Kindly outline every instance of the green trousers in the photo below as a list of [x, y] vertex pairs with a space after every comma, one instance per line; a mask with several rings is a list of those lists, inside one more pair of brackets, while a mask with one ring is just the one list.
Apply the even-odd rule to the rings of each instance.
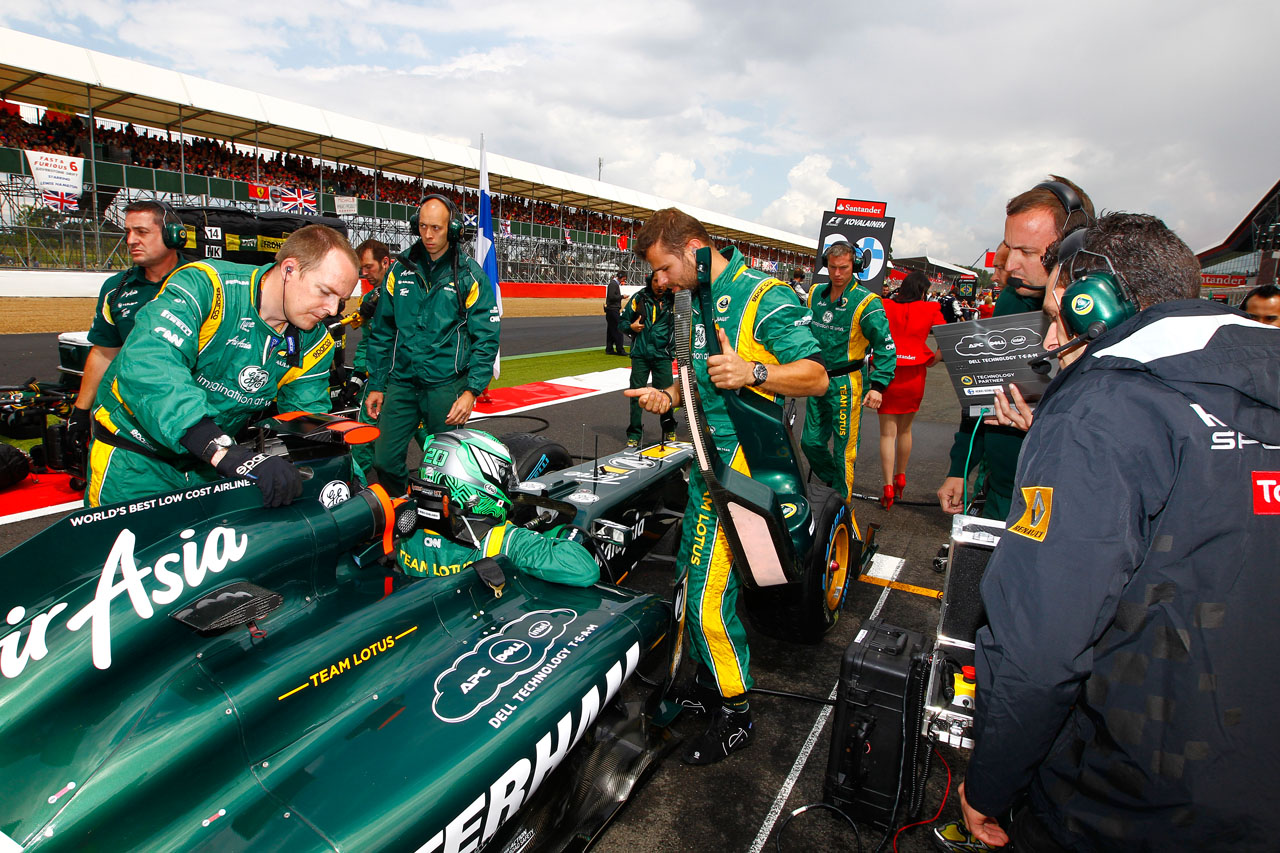
[[451, 382], [433, 386], [423, 387], [392, 380], [388, 382], [378, 422], [380, 434], [374, 443], [373, 465], [377, 472], [378, 479], [392, 496], [404, 495], [407, 487], [407, 452], [409, 443], [418, 432], [421, 423], [427, 436], [456, 428], [444, 423], [449, 411], [465, 387], [465, 376], [458, 376]]
[[849, 500], [854, 477], [859, 435], [862, 377], [860, 371], [850, 374], [830, 378], [829, 390], [821, 397], [808, 397], [801, 446], [813, 473], [818, 479], [837, 490], [845, 501]]
[[[664, 389], [671, 387], [673, 383], [672, 362], [669, 357], [655, 357], [636, 356], [633, 345], [631, 363], [630, 388], [634, 389], [649, 385], [651, 376], [653, 387]], [[641, 439], [643, 435], [642, 417], [643, 411], [637, 400], [633, 398], [630, 401], [630, 420], [627, 432], [627, 438]], [[663, 433], [671, 432], [676, 429], [676, 420], [672, 411], [660, 415], [660, 423]]]
[[[685, 623], [691, 661], [704, 665], [714, 675], [715, 685], [722, 697], [729, 699], [744, 695], [754, 684], [749, 671], [749, 651], [746, 632], [736, 607], [740, 581], [733, 567], [729, 546], [701, 476], [695, 472], [690, 476], [688, 501], [685, 512], [677, 566], [687, 566], [688, 576]], [[731, 464], [737, 470], [745, 471], [745, 463], [740, 452], [735, 451]]]

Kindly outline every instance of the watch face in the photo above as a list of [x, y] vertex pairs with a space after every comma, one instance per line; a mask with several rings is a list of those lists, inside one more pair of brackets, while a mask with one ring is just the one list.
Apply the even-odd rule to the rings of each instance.
[[217, 446], [225, 448], [230, 447], [233, 443], [233, 439], [228, 435], [224, 434], [214, 439], [214, 442]]
[[766, 366], [758, 362], [753, 369], [753, 375], [755, 380], [755, 384], [759, 385], [766, 381], [768, 377], [768, 372]]

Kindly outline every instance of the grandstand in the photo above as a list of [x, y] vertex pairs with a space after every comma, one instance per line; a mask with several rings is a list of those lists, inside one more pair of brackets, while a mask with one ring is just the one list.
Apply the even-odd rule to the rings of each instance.
[[1280, 247], [1280, 183], [1278, 181], [1245, 216], [1222, 243], [1196, 253], [1202, 269], [1202, 296], [1237, 305], [1249, 289], [1262, 284], [1275, 284], [1277, 279], [1277, 251]]
[[[452, 197], [472, 225], [478, 208], [479, 150], [10, 30], [0, 31], [0, 265], [104, 271], [129, 265], [120, 230], [123, 206], [136, 198], [158, 198], [178, 206], [227, 206], [255, 210], [289, 205], [334, 216], [340, 206], [354, 242], [372, 236], [402, 248], [412, 239], [406, 222], [417, 199], [434, 191]], [[735, 243], [755, 264], [786, 277], [794, 267], [811, 267], [816, 240], [489, 152], [487, 158], [501, 279], [505, 281], [601, 283], [618, 270], [630, 270], [637, 262], [624, 248], [643, 220], [657, 208], [678, 205], [705, 223], [718, 244]], [[48, 204], [33, 181], [24, 150], [84, 157], [84, 194]]]

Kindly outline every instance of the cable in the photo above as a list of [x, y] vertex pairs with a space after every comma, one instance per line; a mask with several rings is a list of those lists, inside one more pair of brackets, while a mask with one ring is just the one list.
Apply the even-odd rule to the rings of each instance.
[[814, 809], [826, 809], [834, 812], [842, 818], [853, 830], [855, 837], [857, 853], [862, 853], [863, 848], [860, 833], [854, 821], [840, 809], [828, 803], [820, 802], [805, 805], [793, 811], [780, 823], [775, 838], [775, 848], [778, 853], [782, 853], [781, 839], [783, 831], [792, 819], [807, 811]]
[[948, 800], [952, 779], [952, 774], [949, 765], [937, 749], [933, 747], [932, 752], [943, 764], [947, 772], [947, 780], [944, 795], [936, 813], [929, 819], [916, 822], [902, 826], [895, 834], [893, 841], [893, 851], [897, 853], [897, 838], [905, 831], [916, 826], [933, 823], [939, 819]]
[[976, 437], [976, 434], [983, 421], [982, 417], [977, 417], [971, 436], [965, 461], [964, 472], [964, 477], [962, 493], [962, 509], [967, 509], [968, 504], [967, 497], [967, 490], [972, 452]]
[[[898, 505], [924, 507], [929, 507], [939, 509], [941, 508], [937, 501], [911, 501], [895, 499], [894, 504]], [[850, 492], [850, 499], [857, 499], [878, 503], [881, 499], [875, 496], [854, 492]]]
[[530, 435], [540, 433], [549, 428], [549, 421], [542, 417], [523, 414], [495, 414], [493, 415], [480, 415], [470, 419], [469, 424], [476, 423], [481, 421], [505, 419], [522, 419], [540, 422], [542, 426], [536, 429], [528, 431]]
[[836, 701], [816, 696], [787, 691], [766, 689], [758, 687], [753, 687], [747, 692], [749, 693], [801, 700], [833, 707], [837, 705]]

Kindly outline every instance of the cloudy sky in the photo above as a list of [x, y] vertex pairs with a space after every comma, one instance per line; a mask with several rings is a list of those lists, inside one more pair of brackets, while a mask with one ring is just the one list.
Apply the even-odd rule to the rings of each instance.
[[672, 0], [619, 4], [581, 0], [505, 2], [277, 1], [26, 0], [0, 9], [0, 25], [476, 146], [484, 132], [488, 150], [594, 178], [601, 157], [604, 180], [816, 237], [821, 212], [840, 196], [887, 201], [896, 224], [894, 250], [900, 257], [924, 252], [966, 265], [1001, 239], [1004, 201], [1051, 171], [1080, 182], [1100, 207], [1160, 214], [1196, 250], [1218, 244], [1280, 176], [1276, 75], [1280, 4], [1272, 2], [1081, 0], [1065, 5], [997, 0], [889, 2], [830, 0], [781, 4]]

